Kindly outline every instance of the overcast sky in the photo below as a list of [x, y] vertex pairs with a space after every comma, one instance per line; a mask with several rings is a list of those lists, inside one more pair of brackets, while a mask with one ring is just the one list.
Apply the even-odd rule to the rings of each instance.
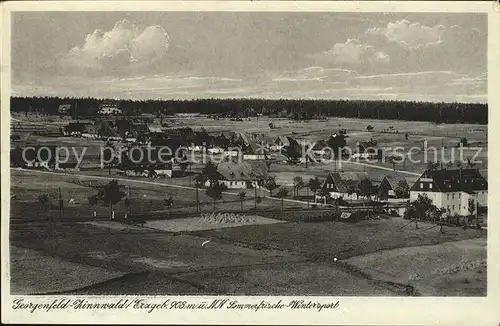
[[217, 97], [309, 98], [336, 99], [392, 99], [401, 100], [487, 102], [487, 16], [483, 14], [329, 13], [185, 12], [20, 12], [12, 14], [12, 94], [23, 96], [37, 95], [80, 96], [141, 99], [181, 99]]

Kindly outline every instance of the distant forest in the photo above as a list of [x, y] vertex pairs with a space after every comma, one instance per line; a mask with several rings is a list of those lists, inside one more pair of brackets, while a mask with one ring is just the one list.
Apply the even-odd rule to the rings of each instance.
[[244, 118], [261, 114], [266, 116], [287, 117], [297, 120], [304, 120], [328, 117], [342, 117], [368, 119], [387, 119], [417, 121], [430, 121], [438, 123], [471, 123], [488, 124], [488, 104], [470, 103], [444, 103], [405, 101], [399, 101], [331, 100], [300, 100], [280, 99], [276, 100], [262, 99], [207, 99], [185, 100], [118, 100], [89, 98], [33, 97], [11, 97], [11, 112], [36, 112], [43, 115], [57, 115], [59, 106], [63, 104], [71, 104], [70, 115], [77, 117], [94, 116], [101, 104], [115, 104], [123, 111], [124, 115], [138, 115], [144, 113], [159, 115], [170, 115], [176, 113], [193, 113], [210, 114], [225, 117]]

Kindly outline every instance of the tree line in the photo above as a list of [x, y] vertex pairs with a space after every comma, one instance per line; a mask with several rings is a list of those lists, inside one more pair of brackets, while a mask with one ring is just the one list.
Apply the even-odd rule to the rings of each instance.
[[56, 97], [11, 97], [11, 112], [35, 112], [39, 114], [57, 115], [59, 104], [71, 104], [70, 114], [74, 116], [94, 116], [101, 104], [116, 104], [127, 115], [136, 115], [144, 113], [159, 115], [168, 115], [176, 113], [193, 113], [210, 114], [221, 117], [234, 117], [243, 118], [260, 115], [279, 117], [285, 117], [297, 120], [320, 119], [328, 116], [333, 117], [406, 120], [413, 121], [429, 121], [439, 123], [471, 123], [488, 124], [488, 104], [476, 103], [456, 103], [378, 100], [374, 101], [358, 100], [303, 100], [281, 99], [219, 99], [215, 98], [184, 100], [125, 100], [101, 99], [88, 97], [84, 98]]

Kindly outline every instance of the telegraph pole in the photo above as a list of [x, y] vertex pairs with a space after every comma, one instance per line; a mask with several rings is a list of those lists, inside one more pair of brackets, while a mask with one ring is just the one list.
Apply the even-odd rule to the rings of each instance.
[[131, 217], [132, 212], [132, 208], [131, 193], [131, 187], [129, 183], [128, 187], [128, 191], [129, 203], [128, 211], [129, 209], [129, 216]]
[[254, 208], [257, 209], [257, 183], [254, 187]]
[[58, 189], [59, 201], [59, 214], [60, 220], [62, 219], [63, 215], [63, 203], [61, 191], [61, 190], [60, 186]]
[[199, 192], [198, 183], [196, 186], [196, 196], [197, 210], [199, 213], [200, 209], [199, 196]]

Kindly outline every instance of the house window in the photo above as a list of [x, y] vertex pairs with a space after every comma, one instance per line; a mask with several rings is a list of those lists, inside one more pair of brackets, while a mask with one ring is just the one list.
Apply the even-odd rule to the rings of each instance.
[[423, 189], [423, 183], [420, 183], [420, 189]]
[[452, 205], [452, 209], [454, 212], [455, 208], [455, 205]]
[[447, 196], [447, 200], [451, 199], [448, 197], [450, 197], [448, 193]]
[[452, 199], [455, 199], [454, 192], [452, 195]]
[[429, 189], [432, 189], [432, 183], [429, 184]]
[[458, 196], [459, 200], [461, 198], [461, 194], [459, 192]]
[[447, 210], [450, 210], [450, 206], [448, 204], [447, 206]]

